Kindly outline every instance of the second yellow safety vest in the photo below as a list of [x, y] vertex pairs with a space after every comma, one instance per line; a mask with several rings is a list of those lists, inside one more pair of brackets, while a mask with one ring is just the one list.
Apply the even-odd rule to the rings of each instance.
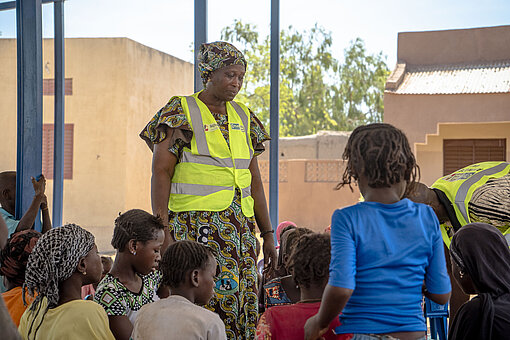
[[193, 131], [193, 135], [190, 148], [184, 146], [181, 158], [177, 164], [171, 182], [171, 193], [169, 199], [169, 210], [176, 212], [191, 211], [223, 211], [232, 203], [236, 188], [241, 192], [241, 207], [244, 215], [250, 217], [254, 215], [254, 201], [251, 195], [251, 174], [249, 167], [254, 151], [250, 136], [250, 112], [243, 104], [232, 101], [226, 103], [228, 119], [229, 146], [225, 140], [218, 124], [206, 105], [198, 97], [198, 92], [191, 96], [181, 97], [181, 104], [185, 115]]
[[[506, 175], [510, 172], [510, 163], [504, 162], [482, 162], [465, 167], [437, 180], [431, 187], [441, 190], [447, 197], [452, 204], [457, 218], [462, 226], [471, 223], [468, 211], [468, 205], [475, 190], [486, 183], [489, 179], [499, 178]], [[449, 248], [451, 240], [446, 230], [444, 224], [441, 228], [444, 242]], [[503, 234], [510, 234], [510, 227], [506, 230], [502, 230]]]

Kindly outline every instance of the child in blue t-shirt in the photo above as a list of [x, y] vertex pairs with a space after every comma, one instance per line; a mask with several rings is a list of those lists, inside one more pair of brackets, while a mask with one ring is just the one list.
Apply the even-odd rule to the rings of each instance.
[[308, 320], [305, 326], [305, 339], [317, 339], [327, 328], [331, 321], [340, 314], [341, 325], [334, 330], [337, 334], [354, 333], [353, 339], [380, 339], [385, 336], [406, 340], [425, 339], [426, 325], [421, 305], [423, 281], [426, 287], [425, 295], [436, 303], [445, 304], [450, 296], [450, 282], [446, 269], [444, 251], [437, 217], [429, 206], [402, 199], [405, 192], [419, 178], [419, 169], [406, 137], [402, 131], [388, 124], [372, 124], [356, 128], [351, 134], [343, 155], [347, 163], [343, 178], [338, 187], [355, 182], [364, 198], [364, 202], [335, 211], [332, 217], [331, 234], [332, 251], [329, 282], [324, 293], [319, 313]]

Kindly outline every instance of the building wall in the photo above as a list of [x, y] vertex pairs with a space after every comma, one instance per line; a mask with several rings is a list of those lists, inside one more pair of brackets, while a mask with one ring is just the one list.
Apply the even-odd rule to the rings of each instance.
[[[73, 94], [66, 97], [65, 109], [66, 123], [74, 124], [73, 180], [64, 180], [64, 222], [75, 222], [91, 230], [96, 236], [100, 249], [107, 249], [111, 238], [113, 222], [118, 213], [135, 207], [150, 211], [150, 170], [152, 153], [138, 135], [150, 118], [174, 95], [193, 93], [193, 65], [125, 38], [80, 38], [66, 40], [66, 78], [73, 78]], [[0, 82], [2, 125], [7, 132], [0, 137], [1, 144], [6, 146], [0, 149], [0, 171], [16, 169], [16, 40], [3, 38], [0, 42], [0, 78], [6, 80]], [[43, 39], [43, 78], [53, 78], [54, 70], [52, 39]], [[54, 96], [43, 96], [44, 123], [53, 123]], [[53, 181], [48, 180], [46, 192], [51, 206]]]
[[475, 123], [441, 123], [437, 124], [437, 132], [434, 134], [427, 134], [425, 143], [419, 143], [415, 144], [415, 152], [418, 164], [421, 171], [421, 182], [431, 186], [437, 179], [443, 176], [443, 139], [479, 139], [506, 138], [506, 160], [510, 162], [510, 120], [505, 122]]
[[425, 142], [425, 135], [436, 133], [437, 127], [437, 123], [444, 122], [455, 122], [506, 121], [510, 120], [510, 93], [490, 94], [468, 94], [446, 95], [399, 95], [386, 91], [384, 95], [384, 102], [385, 108], [384, 117], [384, 121], [400, 128], [405, 132], [411, 144]]
[[417, 65], [449, 64], [462, 63], [470, 63], [478, 61], [487, 61], [508, 60], [510, 56], [510, 26], [498, 26], [496, 27], [490, 27], [467, 29], [448, 30], [417, 32], [403, 32], [398, 34], [398, 50], [397, 57], [398, 61], [404, 61], [408, 64]]

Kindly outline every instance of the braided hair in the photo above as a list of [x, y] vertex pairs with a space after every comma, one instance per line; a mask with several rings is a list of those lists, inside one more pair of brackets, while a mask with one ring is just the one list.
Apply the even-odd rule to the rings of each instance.
[[160, 269], [163, 275], [162, 283], [172, 288], [178, 287], [185, 282], [185, 278], [188, 272], [197, 269], [205, 269], [208, 261], [211, 256], [214, 257], [215, 255], [212, 249], [195, 241], [182, 240], [174, 243], [168, 247], [164, 254], [160, 263]]
[[318, 285], [323, 284], [329, 279], [329, 267], [331, 255], [331, 251], [330, 238], [329, 234], [319, 233], [311, 233], [302, 235], [297, 242], [291, 252], [289, 263], [289, 269], [292, 274], [295, 281], [298, 285], [308, 288], [312, 285]]
[[156, 239], [156, 233], [160, 230], [164, 229], [161, 218], [153, 215], [141, 209], [133, 209], [119, 215], [115, 221], [115, 226], [111, 244], [114, 248], [122, 252], [130, 240], [133, 240], [144, 243], [148, 241]]
[[381, 123], [375, 123], [358, 127], [351, 133], [344, 151], [342, 158], [347, 161], [347, 165], [343, 175], [342, 180], [336, 187], [337, 190], [347, 184], [352, 189], [351, 183], [358, 180], [362, 174], [368, 179], [368, 185], [373, 188], [378, 188], [389, 187], [393, 184], [405, 181], [411, 184], [415, 182], [419, 179], [419, 168], [410, 147], [406, 136], [401, 130], [389, 124]]
[[[313, 231], [307, 228], [301, 227], [293, 227], [295, 228], [290, 228], [285, 231], [289, 231], [289, 232], [285, 240], [285, 244], [281, 246], [278, 256], [278, 265], [279, 267], [283, 266], [283, 257], [285, 254], [290, 255], [291, 252], [299, 238], [303, 235], [313, 233]], [[285, 233], [283, 231], [282, 235]]]
[[[34, 338], [39, 328], [44, 320], [44, 317], [48, 309], [57, 307], [59, 299], [59, 284], [69, 278], [75, 272], [81, 258], [85, 257], [93, 248], [95, 244], [94, 236], [88, 231], [75, 224], [69, 224], [52, 229], [42, 235], [29, 256], [25, 277], [25, 283], [23, 286], [23, 294], [27, 289], [32, 296], [38, 293], [29, 310], [37, 314], [41, 307], [43, 297], [47, 298], [47, 305], [40, 323], [34, 333]], [[33, 324], [36, 318], [34, 317], [28, 333], [29, 337], [32, 330]]]
[[17, 287], [21, 287], [25, 281], [25, 272], [29, 256], [41, 235], [39, 231], [31, 230], [26, 230], [12, 234], [3, 250], [0, 253], [0, 274], [6, 277], [10, 283]]

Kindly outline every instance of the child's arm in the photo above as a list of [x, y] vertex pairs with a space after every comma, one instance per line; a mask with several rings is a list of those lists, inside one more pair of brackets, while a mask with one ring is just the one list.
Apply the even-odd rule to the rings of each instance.
[[347, 303], [354, 290], [345, 288], [332, 286], [328, 284], [325, 289], [322, 299], [322, 302], [318, 314], [314, 315], [312, 318], [308, 319], [305, 325], [305, 340], [315, 340], [317, 339], [328, 330], [330, 322], [339, 315]]
[[44, 233], [48, 231], [52, 228], [51, 220], [49, 214], [48, 208], [47, 199], [46, 195], [44, 195], [40, 206], [41, 210], [42, 220], [42, 233]]
[[127, 316], [123, 315], [122, 316], [116, 315], [108, 315], [110, 329], [114, 336], [116, 340], [129, 340], [131, 336], [133, 330], [133, 326], [131, 322]]
[[9, 236], [8, 233], [8, 229], [6, 224], [3, 218], [0, 215], [0, 249], [3, 249]]
[[37, 217], [38, 212], [45, 195], [45, 191], [46, 179], [42, 174], [38, 182], [33, 177], [31, 178], [35, 194], [34, 195], [31, 205], [22, 217], [19, 222], [15, 232], [17, 232], [33, 228], [35, 220]]

